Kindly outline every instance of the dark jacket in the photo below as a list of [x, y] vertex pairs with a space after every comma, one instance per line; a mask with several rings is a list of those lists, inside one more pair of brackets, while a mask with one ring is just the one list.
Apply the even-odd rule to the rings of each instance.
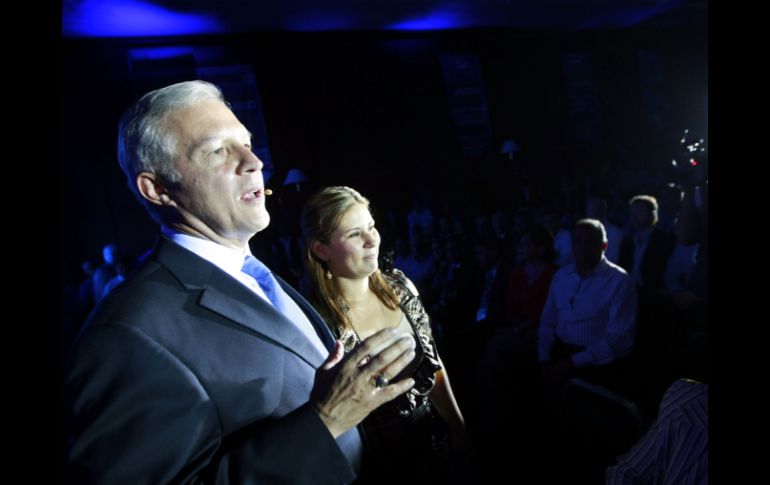
[[[676, 238], [673, 236], [655, 227], [650, 235], [650, 239], [642, 257], [641, 266], [641, 274], [643, 285], [646, 290], [655, 291], [664, 289], [664, 275], [668, 260], [672, 253], [676, 244]], [[623, 239], [619, 259], [619, 265], [629, 273], [633, 270], [633, 264], [635, 244], [632, 236], [628, 236]]]
[[[136, 484], [147, 483], [347, 483], [356, 476], [332, 435], [307, 403], [317, 368], [324, 358], [289, 320], [235, 279], [212, 264], [169, 240], [162, 239], [152, 256], [133, 275], [106, 298], [90, 317], [68, 360], [65, 378], [68, 478], [74, 483]], [[334, 340], [317, 313], [298, 293], [279, 279], [285, 290], [304, 311], [329, 349]]]

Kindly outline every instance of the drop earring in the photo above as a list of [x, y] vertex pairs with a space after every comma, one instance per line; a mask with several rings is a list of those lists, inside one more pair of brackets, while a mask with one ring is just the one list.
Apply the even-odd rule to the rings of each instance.
[[333, 276], [331, 272], [327, 269], [325, 273], [325, 277], [327, 280], [331, 280]]

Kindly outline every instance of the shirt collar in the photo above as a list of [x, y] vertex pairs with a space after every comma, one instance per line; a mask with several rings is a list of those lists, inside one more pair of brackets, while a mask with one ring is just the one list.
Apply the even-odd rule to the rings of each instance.
[[161, 229], [162, 233], [178, 244], [210, 262], [226, 272], [230, 274], [239, 273], [243, 265], [245, 256], [251, 252], [241, 252], [208, 240], [182, 233], [170, 228], [162, 227]]

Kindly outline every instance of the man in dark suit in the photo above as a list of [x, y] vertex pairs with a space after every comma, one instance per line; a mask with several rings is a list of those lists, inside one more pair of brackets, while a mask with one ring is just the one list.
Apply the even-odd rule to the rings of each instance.
[[619, 265], [626, 270], [637, 288], [638, 314], [637, 332], [633, 354], [631, 359], [633, 367], [644, 369], [643, 378], [627, 380], [632, 389], [623, 390], [631, 394], [644, 392], [639, 389], [649, 386], [656, 386], [664, 382], [670, 365], [661, 357], [667, 354], [663, 345], [671, 340], [671, 326], [668, 320], [668, 298], [664, 291], [664, 275], [667, 264], [676, 244], [676, 237], [656, 227], [658, 220], [658, 204], [654, 197], [646, 195], [636, 195], [629, 201], [629, 218], [633, 233], [623, 239], [619, 260]]
[[121, 119], [118, 156], [131, 188], [162, 228], [162, 239], [147, 260], [94, 310], [72, 349], [65, 371], [67, 478], [74, 483], [346, 483], [354, 480], [361, 463], [362, 445], [356, 426], [373, 409], [407, 391], [415, 383], [410, 379], [388, 383], [413, 357], [414, 341], [409, 337], [397, 340], [376, 355], [371, 351], [394, 337], [384, 329], [347, 356], [310, 305], [288, 285], [273, 276], [250, 255], [248, 240], [269, 224], [260, 160], [251, 152], [250, 134], [225, 103], [220, 90], [212, 84], [194, 80], [147, 93]]
[[663, 289], [664, 283], [663, 278], [668, 260], [676, 244], [676, 240], [674, 236], [655, 227], [658, 221], [658, 205], [655, 197], [644, 195], [637, 195], [629, 201], [629, 218], [633, 232], [631, 236], [625, 237], [622, 243], [619, 261], [619, 265], [627, 271], [638, 287], [645, 289], [647, 293], [656, 292]]

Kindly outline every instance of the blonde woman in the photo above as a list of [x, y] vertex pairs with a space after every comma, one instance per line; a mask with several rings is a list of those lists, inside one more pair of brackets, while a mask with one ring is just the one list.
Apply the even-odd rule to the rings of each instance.
[[[310, 198], [303, 209], [302, 226], [306, 249], [305, 262], [316, 293], [315, 304], [339, 340], [343, 342], [347, 354], [365, 338], [384, 328], [397, 328], [397, 339], [407, 333], [415, 338], [415, 357], [407, 368], [391, 381], [412, 377], [416, 384], [405, 394], [377, 409], [360, 426], [366, 449], [363, 478], [368, 482], [386, 482], [392, 474], [404, 480], [404, 460], [410, 461], [409, 476], [423, 483], [438, 482], [447, 478], [449, 471], [439, 446], [443, 442], [440, 429], [447, 430], [455, 453], [465, 456], [466, 442], [463, 417], [452, 392], [448, 377], [436, 349], [430, 327], [430, 320], [411, 281], [400, 270], [381, 271], [378, 262], [380, 237], [369, 209], [369, 201], [354, 189], [342, 186], [322, 188]], [[384, 378], [372, 381], [372, 393], [389, 384]]]

